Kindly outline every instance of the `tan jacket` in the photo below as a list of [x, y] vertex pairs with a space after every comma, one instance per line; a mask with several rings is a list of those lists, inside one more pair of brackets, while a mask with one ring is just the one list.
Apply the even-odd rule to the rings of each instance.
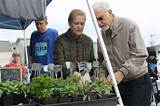
[[[113, 23], [111, 28], [112, 30], [112, 35], [107, 35], [106, 31], [104, 30], [102, 30], [102, 34], [106, 48], [107, 48], [107, 50], [114, 72], [118, 71], [122, 71], [123, 72], [125, 76], [124, 80], [126, 81], [129, 80], [134, 79], [143, 75], [148, 72], [146, 58], [148, 55], [145, 45], [138, 27], [135, 23], [130, 20], [127, 19], [114, 16], [114, 18]], [[100, 60], [103, 60], [103, 58], [101, 50], [99, 48], [99, 56]]]

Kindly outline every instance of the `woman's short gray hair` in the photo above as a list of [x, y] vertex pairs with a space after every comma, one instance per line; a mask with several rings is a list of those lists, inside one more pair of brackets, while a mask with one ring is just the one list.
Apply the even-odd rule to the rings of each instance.
[[108, 3], [104, 1], [99, 1], [95, 3], [94, 3], [92, 7], [94, 8], [92, 9], [101, 8], [102, 8], [106, 11], [108, 11], [110, 8]]
[[70, 13], [68, 18], [68, 22], [69, 24], [72, 23], [73, 19], [74, 21], [75, 16], [79, 15], [84, 17], [86, 21], [86, 16], [84, 11], [80, 9], [73, 9]]

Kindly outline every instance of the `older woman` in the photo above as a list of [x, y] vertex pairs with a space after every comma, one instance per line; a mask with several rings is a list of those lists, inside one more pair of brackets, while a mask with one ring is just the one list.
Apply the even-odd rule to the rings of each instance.
[[67, 70], [64, 70], [66, 66], [65, 63], [65, 62], [69, 61], [74, 62], [79, 62], [83, 61], [88, 62], [92, 62], [94, 58], [93, 51], [93, 43], [92, 39], [88, 36], [84, 34], [83, 33], [84, 26], [86, 21], [86, 17], [85, 12], [79, 9], [75, 9], [71, 11], [68, 18], [68, 23], [70, 27], [67, 31], [58, 37], [55, 43], [55, 50], [54, 54], [55, 60], [55, 64], [59, 64], [63, 66], [63, 71], [64, 75], [66, 75], [70, 72], [67, 72]]

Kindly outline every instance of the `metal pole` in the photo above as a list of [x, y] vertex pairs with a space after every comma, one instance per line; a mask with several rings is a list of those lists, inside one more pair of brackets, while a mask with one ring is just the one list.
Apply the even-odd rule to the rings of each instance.
[[90, 5], [89, 0], [86, 0], [89, 10], [91, 16], [94, 26], [96, 33], [98, 37], [99, 43], [100, 41], [100, 46], [102, 50], [105, 61], [105, 63], [108, 69], [110, 75], [113, 81], [113, 86], [115, 90], [115, 92], [118, 98], [118, 103], [119, 101], [120, 106], [124, 106], [122, 100], [122, 98], [121, 98], [119, 90], [117, 84], [114, 74], [111, 64], [109, 58], [106, 47], [105, 46], [102, 36], [100, 32], [100, 30], [98, 30], [98, 23], [97, 23], [95, 15], [93, 10]]
[[1, 65], [0, 67], [0, 84], [1, 82]]
[[24, 45], [25, 51], [25, 55], [26, 59], [25, 57], [26, 61], [27, 67], [28, 65], [28, 56], [27, 47], [26, 43], [27, 43], [25, 34], [25, 30], [23, 30], [24, 40]]

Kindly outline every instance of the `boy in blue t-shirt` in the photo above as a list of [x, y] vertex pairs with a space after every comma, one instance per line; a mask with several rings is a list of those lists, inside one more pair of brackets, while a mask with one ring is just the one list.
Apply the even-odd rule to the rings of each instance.
[[49, 28], [46, 28], [47, 24], [48, 24], [47, 19], [47, 17], [43, 18], [45, 19], [36, 20], [35, 23], [37, 30], [38, 31], [34, 31], [31, 35], [30, 42], [30, 63], [41, 63], [43, 65], [53, 64], [54, 62], [53, 58], [54, 58], [53, 54], [54, 50], [54, 44], [56, 39], [58, 35], [58, 34], [57, 30]]

